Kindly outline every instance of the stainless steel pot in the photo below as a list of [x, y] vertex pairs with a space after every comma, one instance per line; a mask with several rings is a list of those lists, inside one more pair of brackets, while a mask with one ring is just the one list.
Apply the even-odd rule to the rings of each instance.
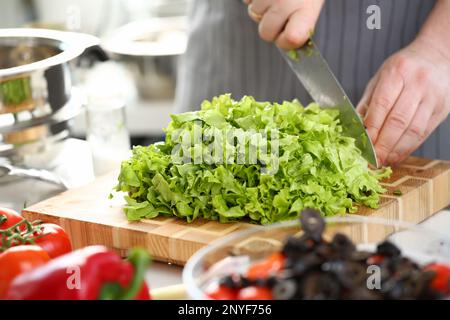
[[[14, 114], [14, 122], [20, 122], [23, 118], [27, 121], [47, 116], [57, 111], [67, 104], [71, 97], [72, 89], [72, 79], [69, 64], [82, 55], [96, 55], [102, 60], [107, 58], [100, 48], [98, 38], [90, 35], [52, 30], [22, 28], [24, 29], [0, 29], [0, 114]], [[5, 123], [0, 119], [0, 126]]]
[[[57, 142], [66, 139], [70, 133], [70, 126], [71, 120], [77, 116], [85, 104], [85, 99], [83, 94], [76, 88], [72, 88], [71, 97], [64, 107], [50, 115], [30, 120], [25, 120], [9, 125], [0, 126], [0, 157], [6, 157], [15, 162], [20, 160], [24, 156], [37, 153]], [[9, 116], [12, 123], [13, 114], [5, 114], [0, 116], [5, 119]]]
[[84, 34], [52, 30], [23, 28], [24, 29], [0, 29], [0, 156], [10, 156], [36, 151], [49, 142], [67, 137], [69, 129], [69, 121], [79, 113], [83, 104], [81, 95], [73, 86], [72, 71], [73, 65], [80, 62], [80, 57], [85, 57], [87, 61], [100, 60], [106, 60], [108, 57], [99, 45], [99, 39], [93, 36]]

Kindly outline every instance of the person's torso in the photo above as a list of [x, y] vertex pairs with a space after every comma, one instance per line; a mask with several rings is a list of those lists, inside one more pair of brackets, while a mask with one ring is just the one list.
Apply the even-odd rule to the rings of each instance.
[[[262, 101], [282, 101], [297, 98], [306, 104], [310, 99], [273, 44], [265, 42], [258, 37], [257, 24], [250, 20], [247, 14], [246, 5], [240, 0], [195, 0], [191, 12], [190, 38], [185, 58], [179, 74], [177, 96], [177, 111], [192, 110], [198, 108], [203, 100], [224, 93], [231, 93], [236, 100], [249, 94]], [[315, 29], [315, 40], [336, 76], [340, 81], [353, 103], [357, 104], [368, 82], [386, 58], [412, 41], [434, 5], [434, 0], [327, 0]], [[450, 133], [450, 125], [447, 121], [431, 136], [417, 154], [450, 159], [450, 148], [445, 148], [445, 136]], [[372, 4], [380, 7], [380, 29], [369, 30], [367, 20], [371, 14], [366, 11]]]

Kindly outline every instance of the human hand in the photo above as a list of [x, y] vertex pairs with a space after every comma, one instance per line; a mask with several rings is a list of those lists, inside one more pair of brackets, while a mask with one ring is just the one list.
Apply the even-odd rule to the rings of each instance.
[[378, 159], [383, 164], [394, 164], [403, 160], [421, 145], [424, 141], [448, 115], [450, 110], [450, 56], [434, 47], [432, 42], [422, 39], [417, 39], [412, 44], [396, 53], [387, 59], [369, 83], [361, 100], [356, 110], [362, 115], [370, 137], [374, 143]]
[[325, 0], [243, 0], [248, 6], [249, 15], [255, 22], [259, 23], [259, 34], [262, 39], [269, 42], [275, 42], [277, 46], [283, 49], [288, 50], [299, 48], [308, 41], [314, 29]]

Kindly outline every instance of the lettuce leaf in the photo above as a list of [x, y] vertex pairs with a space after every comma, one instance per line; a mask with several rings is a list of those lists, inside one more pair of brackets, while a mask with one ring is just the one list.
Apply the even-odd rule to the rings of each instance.
[[[229, 95], [222, 95], [202, 103], [201, 110], [171, 116], [172, 120], [167, 129], [164, 143], [134, 147], [132, 157], [122, 163], [116, 190], [125, 192], [127, 204], [124, 209], [129, 220], [138, 220], [144, 218], [153, 218], [159, 215], [180, 217], [190, 222], [200, 218], [225, 222], [246, 219], [256, 223], [267, 224], [296, 218], [301, 210], [306, 207], [318, 209], [325, 215], [331, 215], [356, 212], [359, 204], [377, 209], [380, 194], [386, 191], [379, 184], [380, 180], [389, 176], [391, 169], [371, 170], [352, 138], [344, 136], [338, 119], [339, 111], [332, 109], [322, 109], [314, 103], [304, 107], [297, 101], [279, 103], [258, 102], [252, 97], [247, 96], [236, 102]], [[270, 133], [265, 137], [259, 137], [268, 145], [269, 153], [258, 152], [258, 161], [249, 162], [249, 154], [255, 151], [255, 141], [250, 139], [233, 142], [212, 138], [215, 133], [224, 134], [233, 129], [243, 134], [260, 130]], [[244, 150], [247, 156], [242, 163], [233, 158], [237, 150]], [[210, 147], [215, 144], [221, 146], [227, 153], [213, 154]], [[190, 156], [191, 162], [174, 161], [173, 154], [183, 157]], [[180, 147], [180, 142], [183, 137], [191, 140], [191, 145]], [[278, 149], [277, 162], [273, 162], [270, 151]], [[272, 130], [277, 130], [277, 141], [275, 145], [274, 134]], [[199, 132], [203, 136], [199, 139], [194, 138]]]

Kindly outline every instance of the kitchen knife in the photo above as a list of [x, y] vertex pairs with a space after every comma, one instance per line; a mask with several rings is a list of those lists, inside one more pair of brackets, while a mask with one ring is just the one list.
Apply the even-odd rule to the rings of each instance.
[[307, 44], [297, 50], [285, 51], [281, 49], [282, 54], [287, 61], [291, 68], [312, 98], [316, 102], [322, 107], [327, 108], [337, 108], [340, 112], [339, 118], [342, 126], [344, 135], [354, 138], [356, 142], [356, 146], [360, 149], [364, 158], [371, 164], [378, 168], [378, 162], [372, 142], [360, 117], [344, 91], [313, 41], [309, 40]]

